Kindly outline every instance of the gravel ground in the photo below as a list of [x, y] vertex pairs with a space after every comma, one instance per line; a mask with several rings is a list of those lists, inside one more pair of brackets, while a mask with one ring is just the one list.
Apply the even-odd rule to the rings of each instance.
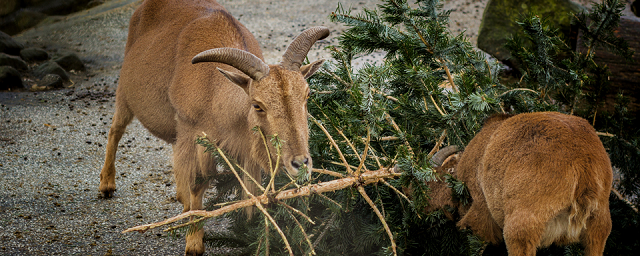
[[[73, 86], [62, 90], [43, 92], [0, 92], [0, 228], [0, 255], [179, 255], [183, 253], [184, 239], [169, 237], [159, 229], [142, 234], [121, 234], [122, 230], [133, 226], [162, 220], [180, 213], [183, 207], [175, 200], [171, 161], [172, 150], [169, 145], [152, 136], [136, 121], [129, 125], [120, 145], [116, 161], [118, 190], [112, 199], [100, 199], [98, 190], [99, 176], [115, 101], [114, 94], [123, 56], [129, 18], [140, 2], [135, 0], [106, 0], [105, 4], [65, 17], [57, 17], [55, 23], [39, 26], [14, 37], [27, 45], [46, 48], [50, 52], [75, 51], [86, 63], [89, 71], [79, 74], [72, 74]], [[328, 22], [328, 16], [340, 3], [356, 12], [365, 8], [374, 8], [378, 2], [359, 0], [219, 0], [225, 7], [254, 33], [262, 45], [267, 62], [276, 63], [291, 39], [301, 31], [311, 26], [324, 25], [332, 30], [332, 36], [316, 44], [309, 55], [312, 60], [330, 55], [322, 49], [327, 45], [338, 43], [335, 39], [345, 27]], [[486, 0], [451, 0], [445, 1], [445, 9], [452, 9], [451, 30], [457, 33], [465, 29], [474, 44]], [[224, 228], [224, 221], [208, 221], [208, 229]], [[381, 54], [363, 57], [360, 61], [380, 59]]]

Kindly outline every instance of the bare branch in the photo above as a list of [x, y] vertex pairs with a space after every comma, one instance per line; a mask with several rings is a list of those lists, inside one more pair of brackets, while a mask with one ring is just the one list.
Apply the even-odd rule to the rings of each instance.
[[[398, 177], [402, 174], [391, 169], [380, 169], [382, 170], [364, 172], [359, 176], [354, 176], [305, 186], [298, 188], [286, 190], [275, 195], [275, 200], [283, 200], [298, 197], [309, 196], [313, 194], [318, 194], [340, 190], [354, 185], [362, 181], [366, 184], [374, 183], [381, 179], [386, 179]], [[265, 205], [269, 204], [269, 195], [261, 195], [252, 198], [240, 201], [234, 204], [228, 205], [212, 211], [198, 210], [189, 211], [160, 222], [133, 227], [121, 232], [126, 233], [134, 231], [144, 232], [150, 229], [169, 224], [193, 216], [198, 216], [206, 218], [210, 218], [219, 216], [223, 214], [243, 208], [259, 204]]]

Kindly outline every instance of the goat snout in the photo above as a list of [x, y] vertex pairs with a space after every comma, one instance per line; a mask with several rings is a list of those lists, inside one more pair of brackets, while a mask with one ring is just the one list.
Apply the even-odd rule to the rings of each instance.
[[308, 165], [309, 161], [309, 159], [308, 157], [303, 155], [299, 155], [299, 156], [294, 157], [292, 161], [291, 162], [292, 167], [298, 170], [304, 165]]

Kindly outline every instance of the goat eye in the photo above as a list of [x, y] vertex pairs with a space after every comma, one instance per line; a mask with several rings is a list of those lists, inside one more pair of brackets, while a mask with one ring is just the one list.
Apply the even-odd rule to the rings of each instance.
[[264, 112], [264, 111], [259, 105], [255, 104], [252, 105], [255, 110], [255, 111], [260, 112]]

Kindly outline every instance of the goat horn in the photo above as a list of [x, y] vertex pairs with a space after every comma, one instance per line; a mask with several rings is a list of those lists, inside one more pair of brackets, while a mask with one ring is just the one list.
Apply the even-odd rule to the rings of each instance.
[[261, 79], [269, 74], [269, 66], [260, 59], [251, 53], [246, 51], [234, 48], [217, 48], [213, 49], [207, 50], [196, 55], [192, 60], [192, 64], [203, 62], [217, 62], [229, 65], [239, 70], [254, 80], [257, 81]]
[[435, 153], [431, 159], [431, 162], [437, 167], [441, 166], [447, 158], [453, 154], [454, 154], [459, 151], [458, 147], [454, 145], [453, 145], [440, 149], [436, 154]]
[[317, 41], [326, 38], [330, 33], [329, 29], [322, 26], [318, 26], [307, 29], [295, 38], [287, 48], [283, 56], [281, 64], [285, 69], [296, 71], [299, 71], [302, 64], [308, 52], [313, 44]]

